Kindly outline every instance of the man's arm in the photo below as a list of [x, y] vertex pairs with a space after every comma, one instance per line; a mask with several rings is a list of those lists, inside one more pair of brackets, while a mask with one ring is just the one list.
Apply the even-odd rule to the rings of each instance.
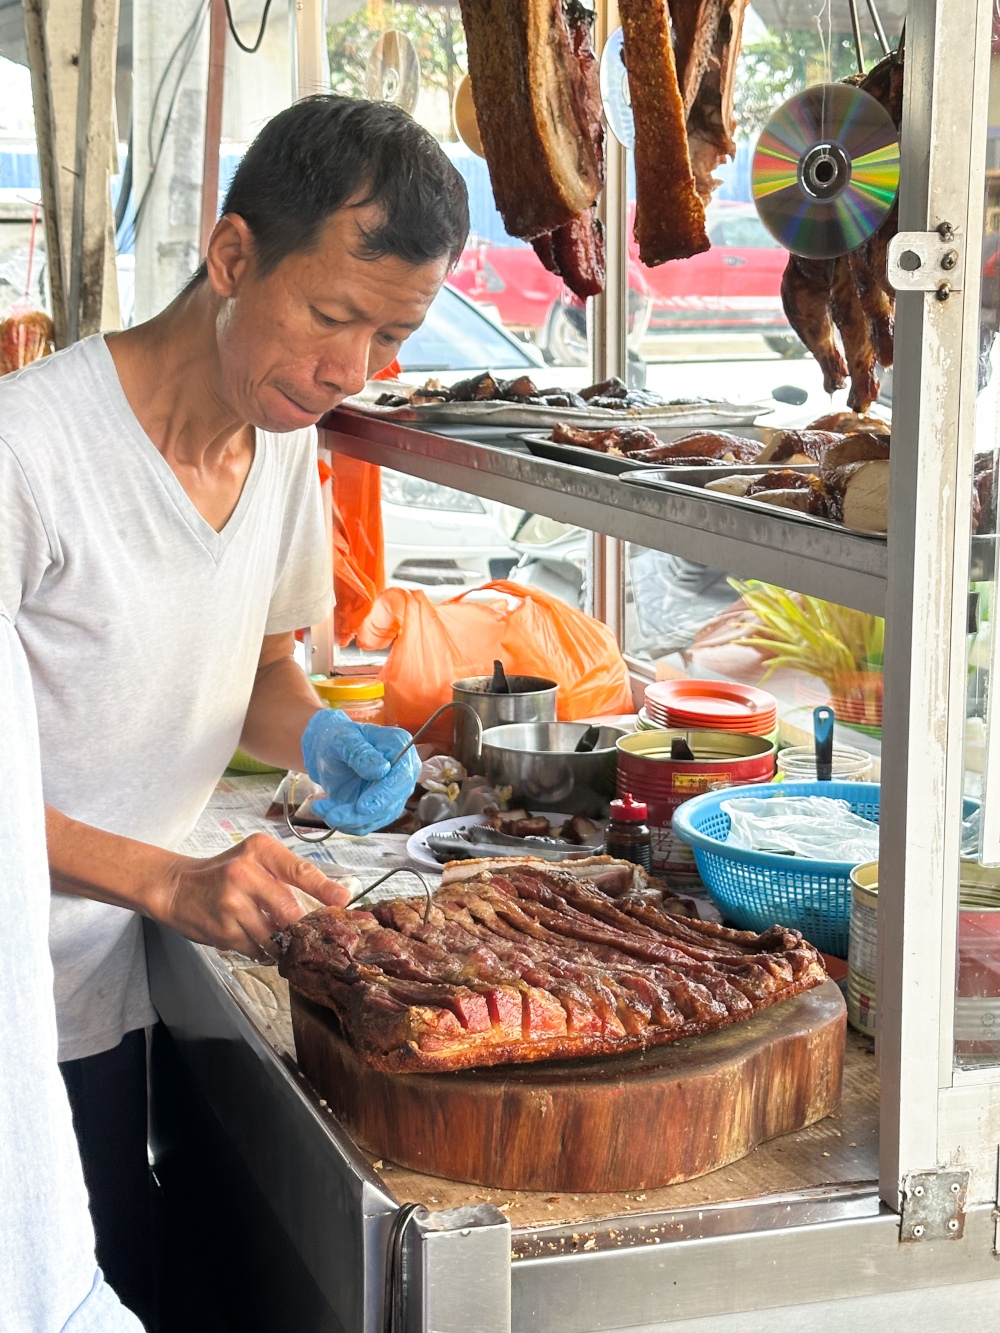
[[247, 711], [240, 742], [241, 748], [259, 761], [302, 772], [305, 766], [301, 746], [301, 737], [311, 717], [324, 706], [303, 671], [294, 660], [294, 635], [290, 632], [266, 636], [263, 641], [256, 678]]
[[52, 889], [124, 907], [167, 925], [193, 940], [256, 957], [274, 951], [269, 936], [301, 917], [302, 911], [289, 886], [296, 888], [331, 906], [347, 902], [348, 890], [265, 834], [254, 834], [225, 852], [210, 858], [184, 856], [81, 823], [48, 806], [45, 816]]

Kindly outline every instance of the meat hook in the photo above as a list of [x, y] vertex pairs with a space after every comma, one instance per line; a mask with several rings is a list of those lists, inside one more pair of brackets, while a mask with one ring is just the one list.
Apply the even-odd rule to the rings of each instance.
[[[472, 706], [462, 701], [454, 700], [443, 705], [434, 712], [390, 761], [390, 770], [417, 743], [419, 739], [446, 710], [453, 709], [461, 709], [468, 713], [475, 722], [477, 735], [477, 754], [481, 754], [483, 733], [481, 717]], [[318, 834], [309, 835], [296, 828], [291, 822], [290, 811], [289, 784], [282, 783], [282, 802], [284, 821], [289, 831], [301, 841], [311, 843], [323, 843], [338, 830], [332, 827]], [[363, 795], [383, 779], [375, 779], [366, 786], [359, 795]], [[294, 778], [290, 784], [294, 789]]]
[[396, 867], [380, 877], [349, 900], [345, 906], [350, 907], [365, 897], [391, 877], [397, 874], [404, 873], [412, 875], [418, 879], [424, 892], [426, 899], [423, 921], [427, 925], [432, 905], [432, 897], [430, 888], [425, 878], [419, 871], [405, 867]]
[[867, 0], [867, 5], [875, 31], [875, 34], [884, 55], [890, 54], [890, 49], [886, 33], [879, 14], [875, 0]]
[[857, 0], [849, 0], [849, 6], [859, 75], [865, 75], [864, 57], [860, 21]]

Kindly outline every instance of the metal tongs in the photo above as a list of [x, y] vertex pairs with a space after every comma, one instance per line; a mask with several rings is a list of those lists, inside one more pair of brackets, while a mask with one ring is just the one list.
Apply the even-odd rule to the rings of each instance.
[[[465, 702], [456, 700], [445, 704], [437, 709], [390, 761], [390, 769], [394, 767], [443, 713], [451, 709], [461, 709], [468, 713], [476, 723], [477, 749], [481, 754], [483, 734], [482, 721], [475, 709]], [[291, 821], [288, 785], [282, 785], [282, 802], [284, 822], [291, 833], [301, 841], [311, 843], [323, 843], [338, 830], [332, 827], [317, 835], [308, 835], [296, 828]], [[382, 779], [371, 781], [358, 796], [363, 795]]]

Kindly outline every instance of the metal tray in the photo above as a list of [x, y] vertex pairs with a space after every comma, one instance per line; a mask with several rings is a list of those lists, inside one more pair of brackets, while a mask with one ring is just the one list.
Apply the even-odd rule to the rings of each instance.
[[[726, 476], [762, 474], [780, 469], [806, 473], [817, 472], [819, 463], [792, 465], [786, 468], [772, 463], [743, 465], [729, 464], [717, 467], [657, 468], [636, 466], [620, 475], [622, 480], [629, 483], [678, 494], [690, 494], [692, 490], [702, 491], [708, 481]], [[778, 515], [791, 521], [813, 527], [820, 527], [839, 532], [846, 532], [884, 543], [888, 534], [846, 527], [843, 523], [764, 503], [756, 499], [709, 492], [712, 501], [773, 516]]]
[[359, 398], [351, 398], [340, 404], [341, 408], [380, 418], [416, 425], [486, 425], [525, 429], [551, 427], [562, 421], [581, 426], [601, 427], [617, 424], [638, 424], [646, 426], [723, 427], [753, 424], [759, 416], [775, 410], [768, 404], [735, 404], [719, 401], [668, 404], [658, 407], [623, 410], [552, 407], [495, 400], [476, 402], [437, 403], [414, 406], [380, 407]]
[[[524, 442], [532, 455], [553, 461], [586, 467], [613, 475], [620, 475], [629, 471], [661, 471], [669, 469], [672, 473], [684, 467], [683, 463], [674, 464], [652, 463], [604, 453], [584, 447], [554, 442], [546, 434], [526, 433], [515, 437]], [[750, 465], [743, 466], [720, 463], [716, 466], [699, 469], [712, 477], [727, 475], [726, 469], [746, 470]], [[688, 432], [683, 430], [662, 428], [653, 432], [666, 444]], [[746, 438], [761, 441], [770, 433], [768, 428], [748, 427], [741, 432]], [[689, 473], [698, 469], [684, 468]]]

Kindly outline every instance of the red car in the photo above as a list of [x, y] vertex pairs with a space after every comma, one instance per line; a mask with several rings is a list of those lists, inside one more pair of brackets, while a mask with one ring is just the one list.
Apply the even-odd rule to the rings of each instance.
[[[785, 319], [780, 301], [780, 282], [788, 255], [763, 227], [752, 204], [720, 201], [708, 208], [709, 251], [686, 260], [649, 269], [641, 266], [632, 232], [635, 204], [629, 205], [630, 304], [637, 343], [646, 334], [643, 307], [649, 301], [649, 334], [759, 332], [772, 349], [786, 356], [804, 350]], [[566, 318], [567, 298], [561, 280], [544, 269], [529, 245], [505, 247], [480, 245], [466, 248], [450, 281], [474, 301], [495, 306], [504, 325], [537, 343], [550, 360], [566, 365], [586, 354], [576, 321]]]

